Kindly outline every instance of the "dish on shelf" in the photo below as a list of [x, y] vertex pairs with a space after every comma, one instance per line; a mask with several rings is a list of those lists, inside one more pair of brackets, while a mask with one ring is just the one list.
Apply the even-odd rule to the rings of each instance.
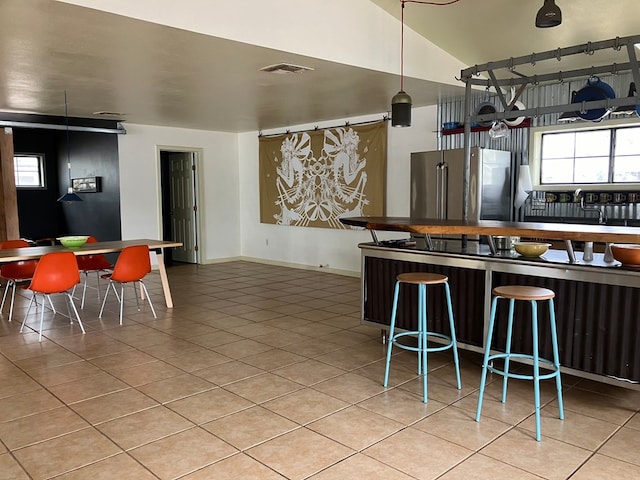
[[622, 263], [623, 265], [627, 266], [640, 267], [640, 245], [636, 244], [612, 244], [611, 247], [611, 251], [613, 255], [614, 259]]
[[525, 257], [535, 258], [540, 256], [547, 252], [547, 251], [551, 245], [550, 243], [530, 242], [518, 242], [514, 244], [514, 248], [516, 252]]

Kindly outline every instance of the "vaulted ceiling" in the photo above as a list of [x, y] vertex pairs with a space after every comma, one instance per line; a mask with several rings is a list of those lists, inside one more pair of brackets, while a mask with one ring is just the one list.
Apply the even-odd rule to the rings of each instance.
[[[236, 132], [261, 130], [388, 111], [391, 96], [398, 91], [398, 74], [236, 41], [52, 0], [0, 0], [0, 111], [64, 115], [64, 90], [68, 91], [70, 116], [115, 119], [133, 123]], [[543, 0], [462, 0], [447, 6], [405, 4], [405, 24], [467, 66], [592, 41], [639, 34], [637, 0], [556, 0], [563, 12], [563, 25], [549, 29], [537, 29], [534, 25], [535, 14]], [[462, 94], [462, 85], [407, 77], [406, 89], [411, 92], [415, 106], [434, 105], [442, 95]], [[263, 66], [283, 62], [315, 68], [313, 74], [269, 75], [257, 70]], [[586, 65], [617, 60], [613, 52], [571, 59], [574, 64]], [[373, 8], [381, 8], [399, 19], [401, 0], [371, 0]], [[573, 67], [567, 62], [540, 68], [562, 69]]]

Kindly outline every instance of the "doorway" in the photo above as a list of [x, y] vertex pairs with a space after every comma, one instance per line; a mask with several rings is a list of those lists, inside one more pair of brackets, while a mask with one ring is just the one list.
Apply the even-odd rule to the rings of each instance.
[[190, 263], [195, 264], [199, 263], [199, 230], [197, 196], [197, 176], [198, 172], [197, 167], [200, 152], [198, 150], [176, 149], [169, 147], [161, 147], [159, 151], [161, 179], [162, 227], [163, 240], [180, 242], [184, 245], [179, 248], [167, 249], [166, 261], [169, 265], [174, 262]]

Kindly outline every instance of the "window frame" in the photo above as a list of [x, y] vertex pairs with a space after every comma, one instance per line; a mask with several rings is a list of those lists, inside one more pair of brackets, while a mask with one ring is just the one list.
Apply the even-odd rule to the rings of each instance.
[[16, 190], [47, 190], [47, 183], [45, 161], [45, 154], [41, 153], [14, 152], [14, 179], [17, 175], [16, 165], [15, 163], [17, 157], [37, 157], [39, 165], [39, 172], [41, 184], [37, 186], [29, 185], [18, 185], [16, 180]]
[[[534, 191], [559, 191], [574, 190], [579, 187], [584, 190], [613, 191], [628, 189], [640, 189], [640, 182], [596, 183], [575, 183], [541, 184], [541, 177], [542, 136], [546, 133], [566, 133], [590, 130], [609, 130], [622, 127], [640, 127], [640, 118], [621, 118], [599, 122], [585, 122], [562, 124], [531, 128], [529, 136], [529, 163]], [[610, 155], [609, 174], [612, 168], [613, 155]]]

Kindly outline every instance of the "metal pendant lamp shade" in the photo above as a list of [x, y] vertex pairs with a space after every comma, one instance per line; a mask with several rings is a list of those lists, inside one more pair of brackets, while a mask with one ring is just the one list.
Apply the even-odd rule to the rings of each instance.
[[541, 28], [548, 28], [557, 26], [561, 24], [562, 20], [562, 14], [560, 8], [555, 4], [555, 0], [544, 0], [544, 4], [537, 13], [536, 18], [536, 27]]
[[68, 188], [66, 193], [57, 199], [58, 202], [74, 202], [83, 201], [81, 197], [74, 191], [72, 184], [71, 171], [70, 148], [69, 122], [68, 117], [67, 96], [66, 89], [64, 93], [65, 103], [66, 136], [67, 156], [67, 165], [69, 182], [70, 186]]
[[407, 127], [411, 126], [411, 116], [412, 100], [410, 96], [401, 89], [392, 99], [392, 127]]
[[400, 90], [392, 99], [391, 103], [392, 108], [391, 113], [392, 127], [407, 127], [411, 126], [411, 117], [412, 99], [404, 90], [404, 16], [405, 0], [401, 0], [402, 13], [401, 16], [401, 58], [400, 81]]
[[68, 191], [57, 200], [59, 202], [72, 202], [83, 201], [77, 193], [75, 193], [72, 187], [68, 187]]

